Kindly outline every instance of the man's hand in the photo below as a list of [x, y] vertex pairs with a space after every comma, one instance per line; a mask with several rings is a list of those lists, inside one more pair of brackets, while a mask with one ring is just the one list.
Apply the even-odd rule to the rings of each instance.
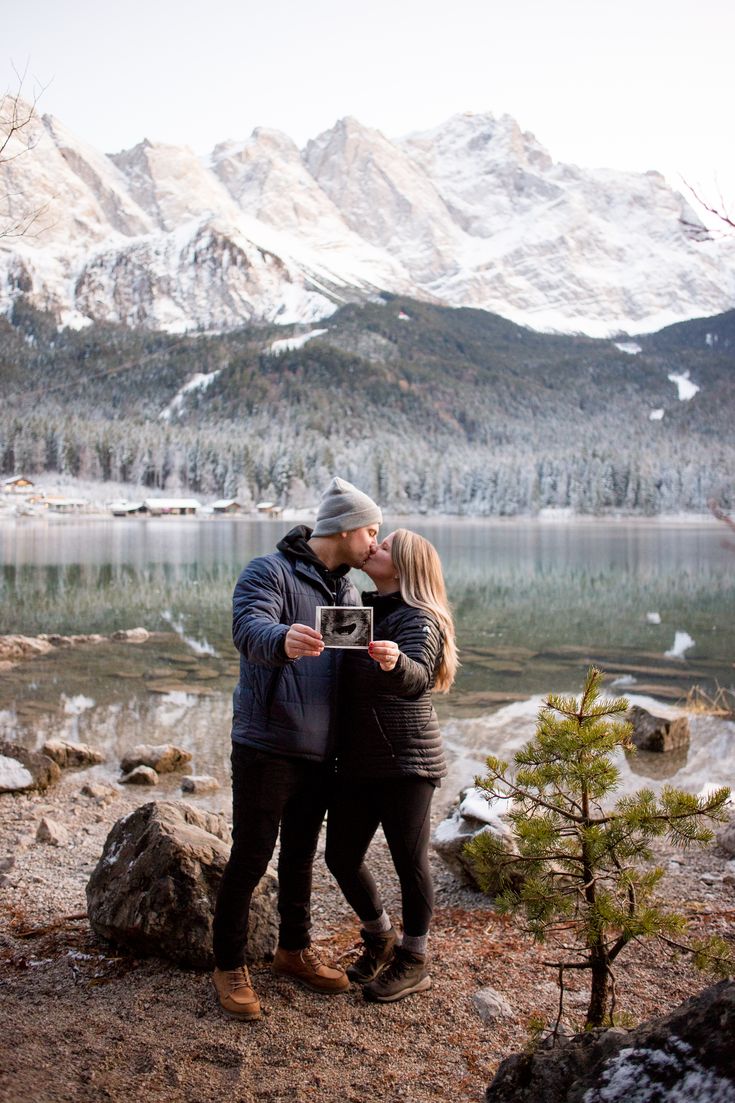
[[392, 671], [398, 660], [400, 652], [398, 647], [393, 641], [372, 641], [368, 646], [369, 653], [372, 658], [379, 663], [382, 670], [386, 672]]
[[286, 654], [289, 659], [297, 660], [303, 657], [318, 657], [324, 649], [322, 637], [315, 629], [297, 623], [290, 627], [284, 639], [284, 645]]

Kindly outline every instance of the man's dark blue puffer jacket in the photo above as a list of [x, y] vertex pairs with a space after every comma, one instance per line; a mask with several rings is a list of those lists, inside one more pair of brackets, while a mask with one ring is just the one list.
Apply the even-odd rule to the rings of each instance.
[[233, 640], [241, 655], [239, 683], [233, 697], [233, 741], [278, 754], [322, 762], [333, 754], [334, 744], [337, 663], [339, 651], [326, 648], [318, 658], [287, 659], [283, 643], [290, 624], [299, 623], [314, 627], [316, 607], [320, 605], [359, 605], [359, 597], [344, 568], [336, 572], [326, 572], [306, 544], [312, 530], [298, 525], [279, 543], [277, 552], [252, 560], [239, 577], [233, 596]]

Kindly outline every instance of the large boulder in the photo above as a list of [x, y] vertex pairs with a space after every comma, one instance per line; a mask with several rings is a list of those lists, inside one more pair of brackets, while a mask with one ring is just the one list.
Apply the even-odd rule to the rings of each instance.
[[504, 1060], [487, 1090], [485, 1103], [624, 1103], [675, 1100], [691, 1103], [735, 1103], [735, 1067], [732, 1056], [732, 1041], [735, 1036], [735, 982], [723, 981], [681, 1004], [667, 1016], [651, 1020], [631, 1031], [621, 1029], [597, 1030], [558, 1040], [555, 1046], [545, 1042], [532, 1053], [515, 1054]]
[[[467, 843], [480, 833], [490, 833], [501, 844], [503, 851], [509, 854], [518, 854], [517, 848], [510, 827], [487, 800], [482, 789], [471, 787], [461, 790], [459, 802], [447, 818], [438, 824], [432, 836], [432, 847], [463, 884], [476, 889], [480, 887], [473, 864], [465, 850]], [[488, 883], [488, 890], [491, 894], [499, 892], [505, 887], [499, 873], [496, 883]]]
[[625, 718], [632, 726], [632, 741], [640, 750], [662, 753], [681, 750], [688, 747], [690, 742], [690, 731], [688, 718], [684, 716], [672, 720], [655, 716], [639, 706], [633, 706], [626, 714]]
[[[98, 935], [139, 955], [162, 956], [192, 968], [212, 968], [212, 919], [219, 883], [230, 853], [231, 835], [223, 817], [196, 809], [184, 802], [149, 802], [116, 822], [108, 835], [102, 855], [86, 887], [90, 925]], [[276, 906], [277, 878], [269, 871], [260, 883], [252, 901], [249, 934], [249, 953], [252, 961], [272, 956], [277, 945], [278, 923]]]
[[193, 758], [190, 752], [169, 743], [158, 745], [137, 745], [121, 759], [121, 769], [124, 773], [128, 773], [139, 766], [145, 766], [155, 770], [158, 774], [173, 772], [186, 766]]
[[61, 773], [58, 765], [47, 755], [29, 750], [16, 744], [0, 741], [0, 793], [19, 792], [34, 790], [44, 790], [59, 780]]

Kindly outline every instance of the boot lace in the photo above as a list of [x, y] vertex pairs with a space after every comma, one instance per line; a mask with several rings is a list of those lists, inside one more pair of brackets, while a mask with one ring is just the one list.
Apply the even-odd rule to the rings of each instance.
[[242, 966], [237, 969], [226, 972], [230, 989], [233, 992], [243, 988], [250, 988], [250, 979], [246, 967]]
[[304, 962], [314, 970], [325, 964], [319, 953], [312, 945], [303, 950], [301, 955]]

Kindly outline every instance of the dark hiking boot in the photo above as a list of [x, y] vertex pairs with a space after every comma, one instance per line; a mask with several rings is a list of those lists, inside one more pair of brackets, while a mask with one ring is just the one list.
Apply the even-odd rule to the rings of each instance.
[[352, 982], [360, 985], [364, 985], [375, 979], [392, 960], [397, 938], [396, 930], [392, 927], [386, 932], [372, 933], [361, 928], [361, 934], [363, 946], [361, 955], [354, 963], [347, 968], [347, 975]]
[[412, 953], [400, 946], [396, 946], [392, 961], [375, 979], [363, 987], [363, 993], [366, 999], [378, 1002], [393, 1002], [411, 994], [426, 991], [431, 987], [431, 978], [428, 972], [427, 956]]
[[243, 966], [236, 969], [227, 971], [214, 969], [213, 980], [220, 1004], [226, 1013], [232, 1017], [243, 1019], [260, 1019], [261, 1011], [259, 999], [252, 987], [247, 968]]
[[273, 970], [276, 975], [291, 978], [319, 993], [332, 994], [349, 990], [350, 983], [345, 971], [337, 966], [332, 966], [323, 962], [314, 947], [290, 952], [278, 946], [273, 963]]

